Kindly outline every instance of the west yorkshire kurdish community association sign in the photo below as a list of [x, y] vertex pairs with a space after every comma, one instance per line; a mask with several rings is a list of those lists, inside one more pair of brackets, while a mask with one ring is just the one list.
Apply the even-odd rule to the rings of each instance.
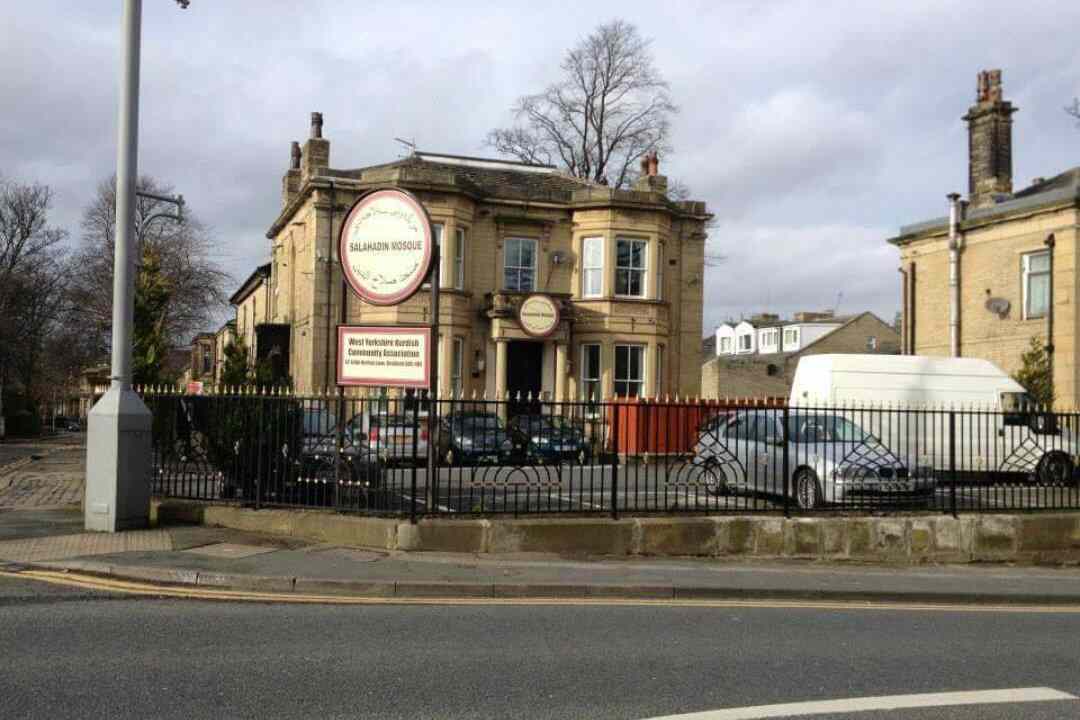
[[338, 384], [343, 385], [366, 386], [385, 386], [423, 388], [429, 387], [430, 328], [359, 326], [339, 326], [338, 331]]
[[[366, 303], [382, 306], [400, 304], [414, 294], [428, 277], [434, 253], [431, 225], [426, 211], [412, 194], [398, 189], [375, 190], [360, 198], [346, 216], [341, 232], [339, 251], [344, 278], [355, 293]], [[430, 388], [431, 327], [350, 326], [343, 325], [338, 328], [337, 372], [339, 385]]]
[[349, 212], [342, 227], [339, 252], [345, 279], [360, 298], [370, 304], [385, 306], [401, 303], [413, 295], [427, 278], [433, 255], [433, 243], [431, 227], [426, 211], [411, 193], [395, 189], [373, 191], [362, 197]]

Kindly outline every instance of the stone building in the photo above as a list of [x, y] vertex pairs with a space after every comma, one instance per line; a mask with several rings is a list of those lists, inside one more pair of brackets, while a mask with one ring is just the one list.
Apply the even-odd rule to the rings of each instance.
[[210, 384], [214, 382], [216, 374], [216, 350], [217, 338], [216, 333], [205, 332], [197, 335], [193, 338], [190, 347], [190, 361], [180, 377], [180, 383], [199, 382]]
[[225, 363], [225, 349], [230, 345], [234, 343], [237, 337], [236, 320], [229, 320], [224, 323], [215, 334], [215, 347], [214, 358], [215, 362], [214, 379], [214, 383], [220, 383]]
[[[758, 338], [755, 352], [738, 354], [722, 349], [719, 344], [726, 336], [717, 334], [703, 341], [702, 396], [709, 399], [726, 398], [787, 398], [799, 359], [808, 355], [844, 353], [873, 354], [898, 354], [900, 350], [900, 336], [896, 329], [869, 311], [851, 316], [841, 317], [819, 313], [797, 313], [791, 320], [782, 321], [773, 315], [771, 320], [759, 320], [753, 331], [757, 334], [770, 331], [779, 333], [771, 345], [765, 344], [766, 352], [760, 351], [763, 344]], [[808, 326], [828, 325], [828, 330], [809, 339], [790, 336], [791, 329], [803, 329]], [[784, 343], [784, 351], [767, 351]], [[789, 334], [786, 339], [778, 336], [785, 331]]]
[[1003, 97], [1000, 70], [979, 73], [975, 103], [965, 116], [969, 139], [969, 186], [966, 200], [955, 194], [949, 196], [949, 215], [901, 227], [899, 235], [888, 240], [900, 250], [902, 287], [902, 348], [905, 353], [986, 358], [1012, 374], [1033, 337], [1051, 352], [1057, 401], [1060, 406], [1076, 406], [1080, 400], [1076, 337], [1080, 317], [1075, 308], [1080, 281], [1076, 269], [1080, 207], [1080, 166], [1048, 178], [1037, 178], [1026, 188], [1013, 192], [1011, 127], [1016, 108]]
[[[309, 140], [292, 144], [292, 162], [283, 179], [281, 211], [266, 233], [271, 242], [270, 272], [265, 278], [267, 316], [254, 322], [275, 326], [287, 347], [287, 372], [300, 390], [335, 386], [336, 329], [339, 324], [422, 325], [430, 321], [429, 291], [423, 290], [397, 307], [367, 305], [345, 288], [336, 252], [341, 224], [355, 199], [373, 188], [398, 187], [414, 192], [429, 214], [441, 248], [439, 340], [440, 393], [538, 394], [557, 399], [619, 395], [695, 394], [699, 393], [706, 208], [703, 202], [669, 200], [655, 154], [644, 161], [641, 178], [632, 190], [620, 190], [574, 178], [550, 166], [418, 152], [398, 161], [359, 169], [331, 169], [329, 140], [322, 136], [322, 114], [313, 113]], [[549, 337], [532, 338], [519, 327], [516, 310], [530, 294], [545, 294], [559, 307], [561, 320]], [[236, 329], [243, 336], [247, 330], [239, 303]]]

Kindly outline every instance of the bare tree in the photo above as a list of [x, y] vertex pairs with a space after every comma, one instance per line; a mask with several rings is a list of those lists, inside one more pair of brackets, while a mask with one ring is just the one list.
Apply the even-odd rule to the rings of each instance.
[[623, 20], [616, 20], [602, 25], [567, 52], [561, 64], [562, 78], [542, 92], [520, 97], [513, 107], [516, 123], [513, 127], [491, 130], [486, 142], [500, 153], [531, 163], [557, 163], [574, 176], [619, 187], [629, 186], [636, 174], [635, 163], [653, 149], [663, 154], [669, 151], [670, 117], [678, 111], [668, 95], [669, 86], [656, 68], [650, 50], [650, 41], [641, 37], [635, 26]]
[[1080, 124], [1080, 98], [1074, 98], [1072, 104], [1065, 107], [1066, 113], [1076, 119]]
[[36, 371], [42, 356], [44, 339], [53, 326], [62, 293], [57, 291], [63, 252], [60, 245], [66, 236], [65, 230], [49, 226], [48, 215], [52, 205], [52, 191], [48, 186], [37, 183], [18, 183], [0, 178], [0, 439], [5, 433], [3, 398], [6, 389], [10, 392], [10, 380], [17, 380], [18, 395], [26, 398], [31, 396]]
[[[136, 203], [135, 233], [137, 246], [136, 257], [142, 258], [149, 250], [154, 253], [169, 288], [170, 298], [165, 317], [157, 319], [172, 342], [178, 345], [186, 343], [194, 333], [207, 327], [216, 319], [227, 302], [225, 288], [231, 279], [213, 258], [211, 233], [199, 220], [186, 211], [181, 223], [160, 217], [164, 213], [172, 213], [173, 209], [160, 201], [139, 196]], [[93, 337], [99, 352], [104, 355], [109, 346], [112, 318], [112, 292], [115, 233], [115, 178], [99, 183], [95, 197], [85, 209], [82, 221], [82, 241], [74, 259], [80, 270], [73, 279], [70, 291], [73, 302], [73, 311], [84, 331]], [[137, 190], [162, 195], [172, 194], [171, 188], [145, 175], [137, 182]]]

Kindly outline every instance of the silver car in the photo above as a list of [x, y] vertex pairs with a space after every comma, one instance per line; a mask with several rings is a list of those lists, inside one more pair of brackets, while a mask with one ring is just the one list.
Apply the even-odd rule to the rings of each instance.
[[414, 417], [410, 414], [377, 414], [370, 417], [367, 441], [369, 446], [384, 464], [409, 464], [426, 462], [428, 447], [428, 419], [426, 415]]
[[936, 483], [931, 472], [914, 472], [874, 436], [863, 431], [858, 425], [839, 415], [793, 410], [789, 411], [786, 428], [782, 410], [755, 410], [719, 416], [702, 427], [695, 448], [695, 464], [702, 466], [704, 485], [713, 494], [744, 491], [777, 496], [784, 493], [784, 458], [786, 452], [789, 480], [788, 491], [799, 508], [810, 510], [827, 504], [876, 505], [890, 503], [925, 502], [934, 496]]

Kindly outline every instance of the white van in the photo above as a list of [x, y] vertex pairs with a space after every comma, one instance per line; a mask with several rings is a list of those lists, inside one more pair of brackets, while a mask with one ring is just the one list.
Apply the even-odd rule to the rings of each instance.
[[993, 363], [980, 359], [890, 355], [828, 354], [800, 358], [789, 399], [792, 408], [835, 408], [875, 436], [914, 467], [929, 467], [943, 479], [952, 468], [966, 480], [989, 482], [1032, 480], [1050, 484], [1072, 484], [1078, 448], [1070, 435], [1061, 431], [1055, 415], [1035, 410], [1024, 388]]

